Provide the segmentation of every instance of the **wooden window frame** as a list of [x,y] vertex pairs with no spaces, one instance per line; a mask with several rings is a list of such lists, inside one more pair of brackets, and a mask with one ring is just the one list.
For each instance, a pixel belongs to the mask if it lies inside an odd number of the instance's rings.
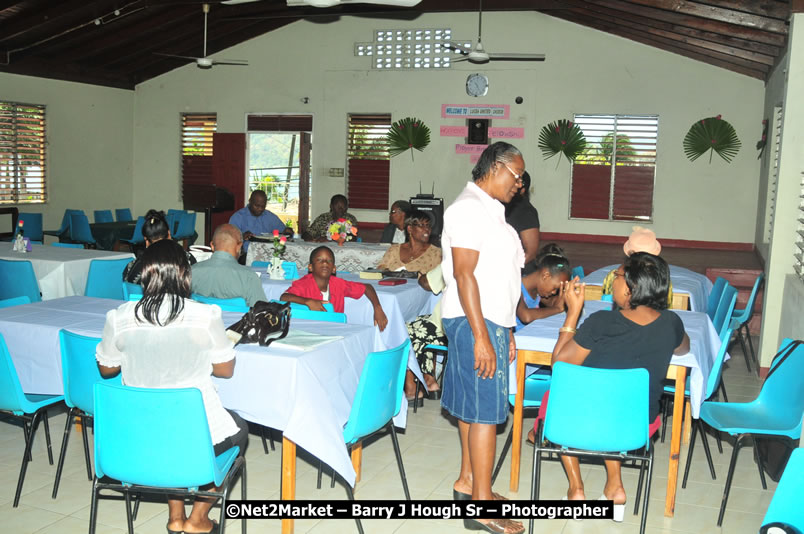
[[[392,122],[391,114],[351,114],[347,115],[347,194],[350,209],[386,210],[389,208],[390,158],[389,146],[385,137],[390,129]],[[366,132],[374,138],[371,142],[361,142],[357,136]]]
[[[46,105],[30,104],[5,101],[0,101],[0,205],[43,204],[48,201],[47,186],[47,140]],[[40,169],[32,172],[31,167]]]

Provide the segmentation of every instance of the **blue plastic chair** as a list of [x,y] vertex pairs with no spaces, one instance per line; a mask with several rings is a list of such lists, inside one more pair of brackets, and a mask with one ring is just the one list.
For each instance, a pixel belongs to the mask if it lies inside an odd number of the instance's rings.
[[122,278],[122,274],[126,266],[130,261],[128,258],[113,260],[105,260],[97,259],[91,260],[87,280],[84,296],[124,300],[124,294],[121,282]]
[[57,230],[46,231],[42,232],[46,235],[49,235],[57,237],[60,236],[66,232],[68,232],[71,226],[71,214],[84,214],[83,210],[66,209],[64,214],[60,228]]
[[573,279],[577,276],[582,281],[585,275],[584,270],[582,266],[575,266],[571,271],[571,277],[569,278]]
[[718,276],[713,285],[713,288],[709,295],[707,302],[707,313],[712,320],[713,320],[723,291],[727,283],[726,279]]
[[712,320],[713,326],[720,337],[724,331],[729,328],[733,311],[736,304],[737,292],[736,288],[727,283],[723,289],[718,307]]
[[125,208],[121,209],[116,209],[115,212],[116,220],[119,222],[125,222],[132,221],[133,219],[131,212],[129,208]]
[[25,441],[25,445],[19,477],[12,507],[17,507],[19,502],[28,462],[33,460],[31,454],[33,439],[40,417],[44,423],[49,463],[53,465],[52,449],[47,416],[47,408],[63,400],[63,395],[31,395],[23,393],[16,369],[4,339],[0,334],[0,412],[6,416],[22,422]]
[[219,306],[224,311],[246,313],[250,309],[245,299],[241,297],[225,299],[205,296],[196,293],[192,293],[191,298],[199,302],[207,304],[213,304]]
[[[747,438],[761,437],[765,439],[777,439],[787,441],[792,441],[800,437],[802,428],[802,413],[804,413],[804,345],[788,338],[783,340],[779,351],[771,364],[769,372],[756,399],[747,403],[704,401],[700,411],[700,418],[715,430],[728,433],[736,438],[730,462],[717,524],[721,526],[725,510],[739,450]],[[767,489],[762,464],[754,448],[763,489]],[[686,463],[691,463],[692,447]]]
[[67,416],[52,495],[55,500],[57,495],[71,429],[74,418],[79,417],[85,420],[81,426],[87,475],[88,480],[92,481],[92,473],[87,432],[88,422],[92,420],[94,412],[94,384],[98,382],[107,381],[114,384],[121,384],[121,378],[120,374],[113,378],[106,380],[100,374],[95,356],[97,345],[101,342],[100,338],[83,336],[62,329],[59,334],[63,383],[64,387],[64,400],[69,409]]
[[[599,369],[558,362],[553,366],[552,383],[544,423],[534,449],[532,500],[538,500],[539,496],[542,454],[567,451],[574,455],[619,460],[634,460],[642,464],[635,499],[639,502],[645,470],[648,476],[644,485],[644,497],[640,533],[645,532],[653,465],[653,450],[650,445],[649,426],[649,373],[644,369]],[[594,416],[590,418],[590,407],[594,407]],[[642,451],[641,455],[627,451]],[[534,523],[530,520],[531,533]]]
[[[404,381],[410,344],[408,339],[399,346],[388,350],[369,353],[364,363],[348,420],[345,424],[343,434],[345,443],[349,448],[369,436],[383,429],[389,429],[406,500],[411,500],[398,441],[392,419],[400,411],[402,404]],[[350,500],[354,500],[352,488],[346,483],[347,492]],[[363,530],[360,520],[356,518],[358,529],[362,534]],[[319,464],[318,483],[319,489],[321,480],[321,464]]]
[[[760,366],[752,342],[748,324],[752,316],[758,291],[764,279],[764,273],[760,273],[756,279],[752,291],[746,304],[746,308],[741,310],[734,309],[731,319],[731,328],[737,332],[737,336],[741,344],[747,367],[750,373],[749,353],[745,344],[747,339],[751,357],[756,366],[756,370],[758,377],[760,372]],[[743,335],[743,329],[746,333]]]
[[42,300],[36,276],[31,261],[27,260],[6,260],[0,259],[0,299],[7,299],[22,296],[27,296],[31,302],[39,302]]
[[267,268],[270,266],[270,262],[264,261],[256,261],[252,262],[251,266],[257,268]]
[[181,216],[181,212],[176,213],[176,210],[169,210],[175,213],[168,213],[165,218],[171,235],[171,237],[175,235],[178,229],[178,224]]
[[290,303],[291,315],[291,320],[294,318],[306,320],[313,320],[340,323],[347,323],[346,313],[334,312],[334,308],[331,303],[324,303],[324,307],[326,311],[318,311],[310,310],[306,305],[295,303]]
[[295,280],[299,278],[298,268],[295,262],[287,261],[281,263],[284,271],[284,278],[287,280]]
[[83,213],[73,213],[70,217],[71,221],[70,226],[70,238],[73,242],[96,246],[96,241],[91,232],[88,219]]
[[78,243],[69,243],[55,242],[50,245],[57,247],[68,248],[78,248],[83,249],[85,245]]
[[144,244],[144,238],[142,232],[142,228],[145,221],[144,217],[140,216],[137,220],[131,239],[121,238],[120,241],[123,242],[128,243],[131,250],[133,251],[135,245]]
[[135,300],[139,300],[142,298],[143,290],[141,285],[123,281],[122,284],[123,295],[123,299],[127,301]]
[[15,297],[7,299],[0,300],[0,309],[3,308],[11,307],[24,304],[29,304],[32,302],[28,296],[18,296],[20,297]]
[[[798,447],[792,452],[766,513],[759,534],[779,534],[793,532],[804,532],[804,507],[800,506],[804,493],[804,449]],[[773,531],[774,527],[781,530]]]
[[[112,490],[125,494],[127,520],[129,533],[133,533],[133,521],[131,509],[131,494],[152,493],[210,497],[221,500],[220,532],[224,533],[225,525],[224,512],[231,485],[237,474],[241,475],[241,499],[246,500],[246,466],[244,456],[238,456],[239,448],[233,447],[216,457],[213,446],[201,393],[197,388],[175,389],[149,389],[98,383],[94,385],[95,428],[94,453],[95,473],[90,511],[90,534],[95,533],[98,499],[101,490]],[[222,488],[220,493],[199,488],[211,483]],[[242,534],[246,534],[246,521],[241,521]]]
[[114,218],[111,210],[94,210],[94,219],[95,223],[109,223],[114,222]]
[[29,238],[31,241],[42,242],[43,240],[43,218],[41,213],[19,213],[18,220],[22,220],[24,224],[23,228],[24,236]]
[[185,250],[187,248],[188,242],[192,237],[195,232],[196,218],[196,212],[187,212],[181,214],[179,220],[177,229],[172,238],[177,241],[183,241]]

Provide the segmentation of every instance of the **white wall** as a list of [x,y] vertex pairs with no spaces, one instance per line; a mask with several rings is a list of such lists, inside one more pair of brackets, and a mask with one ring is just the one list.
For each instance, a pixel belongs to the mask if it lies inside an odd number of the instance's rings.
[[58,229],[66,209],[84,209],[92,223],[93,217],[92,210],[132,207],[132,181],[133,113],[134,93],[130,91],[48,79],[0,73],[0,100],[46,105],[47,171],[48,203],[17,206],[22,212],[42,212],[44,229]]
[[[207,72],[189,65],[136,87],[134,142],[134,206],[139,210],[172,201],[179,206],[179,113],[217,111],[220,132],[244,132],[247,112],[314,114],[313,157],[313,215],[326,209],[330,195],[345,191],[345,179],[326,176],[329,167],[345,167],[346,114],[350,112],[391,112],[394,120],[410,116],[421,118],[432,130],[431,145],[412,162],[408,153],[392,159],[390,198],[402,198],[418,193],[420,181],[427,192],[435,181],[435,192],[451,202],[469,178],[472,166],[467,157],[454,154],[454,144],[462,139],[438,136],[439,125],[461,123],[440,117],[441,103],[510,103],[512,118],[493,122],[494,126],[523,126],[527,136],[518,143],[535,183],[533,197],[541,215],[543,231],[628,235],[631,223],[568,221],[569,165],[563,160],[556,170],[556,159],[543,161],[537,146],[538,132],[545,123],[577,113],[658,114],[660,118],[654,229],[660,237],[709,241],[754,242],[759,166],[753,146],[762,119],[764,87],[761,81],[537,13],[485,13],[484,44],[492,52],[545,52],[549,58],[543,63],[492,62],[486,65],[457,64],[450,70],[380,72],[370,69],[368,58],[354,57],[353,43],[372,40],[374,29],[451,27],[455,39],[475,39],[477,18],[475,13],[428,14],[410,22],[348,17],[327,25],[301,21],[219,53],[220,58],[249,59],[250,67],[218,66]],[[719,114],[733,123],[744,146],[731,165],[717,157],[689,163],[682,152],[682,138],[694,120]],[[473,100],[464,93],[465,78],[471,72],[485,72],[490,78],[489,96]],[[355,211],[362,220],[386,221],[387,211]],[[516,95],[525,98],[522,106],[514,103]]]

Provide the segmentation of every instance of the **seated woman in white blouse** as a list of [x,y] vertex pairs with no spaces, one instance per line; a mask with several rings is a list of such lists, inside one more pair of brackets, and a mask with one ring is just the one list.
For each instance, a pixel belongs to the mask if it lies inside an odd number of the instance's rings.
[[[191,269],[183,248],[173,240],[160,240],[147,248],[142,257],[142,276],[143,296],[140,301],[126,303],[108,312],[101,342],[98,346],[96,356],[101,374],[106,378],[121,372],[124,385],[148,388],[197,388],[201,392],[216,456],[234,446],[239,446],[242,455],[248,440],[248,425],[236,414],[223,408],[210,376],[230,378],[234,373],[235,355],[233,344],[226,335],[219,308],[190,300]],[[190,516],[186,517],[183,499],[168,496],[169,511],[168,533],[203,533],[215,531],[218,526],[207,517],[213,501],[200,497],[195,500]]]

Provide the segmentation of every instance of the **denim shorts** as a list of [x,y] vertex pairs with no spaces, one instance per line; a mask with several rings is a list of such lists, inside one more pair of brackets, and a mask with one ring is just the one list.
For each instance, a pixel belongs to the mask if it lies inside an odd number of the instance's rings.
[[466,317],[442,318],[443,327],[448,339],[448,358],[442,384],[442,407],[459,420],[470,423],[497,424],[505,422],[509,411],[508,400],[508,377],[510,329],[496,324],[486,319],[485,324],[493,347],[497,356],[497,366],[494,375],[487,379],[479,378],[474,367],[474,352],[475,338]]

